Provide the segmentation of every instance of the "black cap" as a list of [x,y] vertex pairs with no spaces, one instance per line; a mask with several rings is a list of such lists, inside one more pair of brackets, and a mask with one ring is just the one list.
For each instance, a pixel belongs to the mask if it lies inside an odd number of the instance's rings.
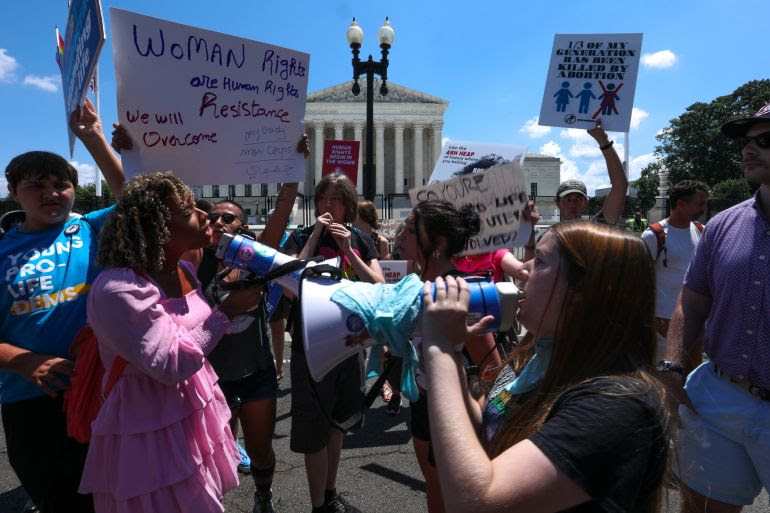
[[725,123],[721,126],[721,130],[724,135],[731,138],[743,137],[752,126],[761,122],[770,122],[770,103],[766,103],[755,115],[751,117],[733,119]]

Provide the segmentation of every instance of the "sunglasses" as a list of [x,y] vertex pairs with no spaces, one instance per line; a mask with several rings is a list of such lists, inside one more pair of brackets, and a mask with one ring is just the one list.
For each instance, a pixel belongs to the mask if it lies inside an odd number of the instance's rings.
[[758,147],[765,150],[770,149],[770,131],[769,131],[751,137],[747,136],[738,139],[738,143],[742,149],[752,141],[756,142]]
[[219,214],[210,213],[208,216],[209,220],[212,224],[217,222],[221,217],[223,224],[231,224],[234,220],[239,219],[236,215],[229,213]]

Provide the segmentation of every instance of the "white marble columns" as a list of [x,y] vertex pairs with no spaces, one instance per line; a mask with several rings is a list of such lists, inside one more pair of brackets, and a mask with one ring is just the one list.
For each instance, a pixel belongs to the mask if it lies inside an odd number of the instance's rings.
[[395,166],[394,167],[395,192],[399,194],[404,193],[404,149],[403,140],[405,122],[397,119],[394,123]]
[[323,161],[324,135],[324,121],[320,120],[313,121],[314,133],[315,155],[315,164],[314,177],[315,183],[310,186],[305,188],[307,194],[312,194],[315,186],[321,180]]
[[[375,119],[374,134],[375,194],[380,195],[391,193],[403,194],[413,187],[419,186],[426,182],[441,151],[441,145],[443,122],[434,118],[417,120],[402,116],[387,118]],[[337,140],[345,140],[345,129],[352,129],[352,139],[361,142],[359,152],[357,189],[358,195],[363,195],[363,168],[365,157],[363,134],[365,123],[364,119],[355,119],[351,121],[343,121],[336,117],[330,116],[326,119],[307,119],[308,132],[312,129],[313,136],[311,142],[314,146],[314,156],[308,178],[318,184],[321,178],[325,134]],[[303,189],[304,194],[313,194],[315,184],[307,183]],[[333,134],[326,128],[334,128]]]
[[384,194],[385,174],[385,146],[384,142],[385,122],[375,122],[375,171],[376,177],[375,181],[376,187],[376,194],[379,195]]
[[414,158],[413,164],[414,176],[414,184],[410,184],[416,187],[423,185],[423,124],[419,122],[415,122],[413,125],[414,129],[414,150],[413,154]]

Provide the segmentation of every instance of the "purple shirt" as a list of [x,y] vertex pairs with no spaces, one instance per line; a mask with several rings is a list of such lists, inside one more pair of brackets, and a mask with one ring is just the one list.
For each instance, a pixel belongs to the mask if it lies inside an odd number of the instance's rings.
[[720,213],[709,221],[697,246],[683,283],[693,291],[712,299],[704,342],[705,354],[729,375],[766,389],[770,389],[770,283],[770,225],[762,211],[758,191],[755,197]]

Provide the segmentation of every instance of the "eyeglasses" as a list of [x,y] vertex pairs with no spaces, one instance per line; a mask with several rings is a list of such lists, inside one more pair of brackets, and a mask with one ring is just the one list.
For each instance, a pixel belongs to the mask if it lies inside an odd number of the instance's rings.
[[212,224],[217,222],[221,217],[223,224],[231,224],[234,220],[239,219],[236,215],[229,213],[219,214],[210,213],[208,216],[209,220]]
[[738,143],[742,149],[752,141],[756,142],[758,147],[765,150],[770,149],[770,131],[769,131],[751,137],[747,136],[738,139]]

